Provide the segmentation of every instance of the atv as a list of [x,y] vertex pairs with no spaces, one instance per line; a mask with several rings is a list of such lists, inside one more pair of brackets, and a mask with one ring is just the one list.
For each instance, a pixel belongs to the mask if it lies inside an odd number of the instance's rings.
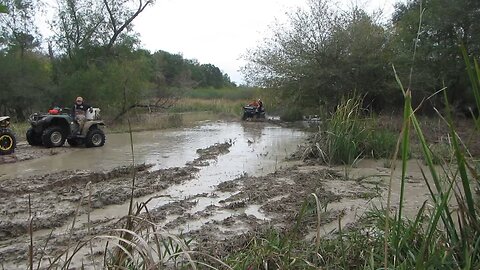
[[96,108],[90,108],[86,114],[86,120],[82,130],[79,125],[75,120],[68,110],[50,110],[48,114],[35,113],[30,116],[29,121],[31,126],[26,133],[26,138],[29,144],[33,146],[40,146],[42,145],[48,148],[62,147],[66,140],[71,147],[79,146],[84,144],[87,147],[100,147],[104,145],[106,137],[104,132],[102,129],[105,125],[99,115],[100,109]]
[[9,129],[10,121],[10,117],[6,116],[2,116],[4,117],[0,117],[0,155],[6,155],[11,154],[15,151],[16,145],[16,139],[11,129]]
[[262,108],[259,112],[256,106],[250,106],[248,105],[243,107],[244,112],[242,118],[242,120],[246,120],[250,118],[253,119],[265,119],[265,110]]

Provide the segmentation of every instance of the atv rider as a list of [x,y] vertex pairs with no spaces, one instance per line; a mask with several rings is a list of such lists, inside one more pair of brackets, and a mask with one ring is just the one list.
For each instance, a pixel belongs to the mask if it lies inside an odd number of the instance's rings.
[[258,114],[264,111],[263,102],[262,103],[261,99],[259,99],[254,101],[247,105],[250,106],[255,107],[256,109],[256,113]]
[[84,103],[84,102],[83,98],[79,96],[78,98],[77,96],[72,112],[72,116],[78,124],[79,126],[78,133],[81,133],[82,130],[86,121],[86,114],[87,110],[91,109],[92,107]]
[[257,103],[258,103],[257,109],[257,113],[261,113],[264,112],[263,101],[262,103],[261,99],[258,99]]

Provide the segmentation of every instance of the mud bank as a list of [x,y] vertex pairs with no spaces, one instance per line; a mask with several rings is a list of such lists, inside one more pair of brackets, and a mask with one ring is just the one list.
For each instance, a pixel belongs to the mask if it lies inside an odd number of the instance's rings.
[[[29,230],[33,232],[36,243],[50,243],[43,249],[36,245],[35,254],[37,261],[46,253],[51,258],[65,250],[73,243],[84,241],[89,237],[106,232],[108,230],[121,227],[118,219],[106,216],[101,217],[89,216],[96,209],[108,209],[115,205],[120,205],[121,216],[128,214],[128,207],[123,206],[131,197],[140,198],[179,184],[194,178],[199,169],[191,165],[157,170],[151,170],[152,166],[143,164],[132,167],[120,167],[107,172],[71,171],[66,171],[38,176],[6,179],[0,182],[0,262],[0,266],[10,269],[23,268],[27,259],[25,250],[27,246]],[[230,143],[212,145],[205,149],[198,149],[199,157],[194,161],[208,162],[215,159],[222,153],[227,153]],[[164,219],[166,214],[173,213],[180,213],[178,203],[171,203],[166,207],[154,210],[152,215],[158,220]],[[74,217],[80,217],[88,213],[88,221],[82,224],[82,220]],[[132,191],[133,177],[135,185],[133,195]],[[75,228],[75,222],[80,225]]]
[[[331,167],[284,161],[307,136],[303,132],[257,123],[216,123],[166,134],[146,133],[138,134],[142,142],[134,146],[140,154],[138,160],[143,163],[134,167],[118,166],[128,156],[120,141],[107,148],[92,153],[85,151],[93,160],[80,160],[77,166],[95,168],[91,170],[70,170],[15,177],[4,176],[0,182],[0,261],[5,269],[25,269],[28,261],[29,231],[29,220],[32,216],[34,263],[46,267],[61,254],[60,264],[65,261],[67,249],[70,256],[77,244],[87,243],[88,248],[78,249],[70,268],[101,266],[104,258],[106,241],[92,238],[119,234],[111,231],[124,227],[130,199],[133,171],[135,175],[134,205],[146,206],[136,214],[134,230],[140,235],[147,235],[153,229],[182,237],[191,249],[221,257],[244,246],[250,235],[272,228],[287,229],[297,225],[300,210],[306,206],[299,228],[308,238],[317,226],[313,193],[318,197],[322,211],[320,216],[321,232],[324,236],[338,229],[338,219],[346,226],[353,224],[374,204],[378,206],[385,202],[385,193],[390,173],[384,161],[361,160],[356,167]],[[405,212],[414,214],[429,194],[422,180],[422,174],[416,161],[410,161]],[[396,185],[400,176],[394,172],[392,196],[393,208],[398,200],[399,189]],[[100,170],[91,163],[101,161],[107,169]],[[45,162],[55,160],[60,154],[45,158]],[[110,164],[118,164],[114,169],[108,169]],[[81,148],[76,154],[83,156]],[[144,241],[151,241],[152,237],[146,237]],[[69,158],[68,152],[62,158]]]
[[[29,145],[25,142],[20,142],[17,146],[15,153],[10,155],[0,156],[0,165],[25,161],[36,159],[44,157],[48,157],[69,152],[74,151],[78,148],[67,147],[53,148],[38,147],[34,147]],[[1,172],[0,175],[1,177]]]

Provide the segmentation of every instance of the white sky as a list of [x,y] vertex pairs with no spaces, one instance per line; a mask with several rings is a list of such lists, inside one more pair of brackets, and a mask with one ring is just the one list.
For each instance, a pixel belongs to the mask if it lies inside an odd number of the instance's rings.
[[[249,49],[255,48],[262,40],[270,34],[269,28],[274,24],[275,20],[284,21],[286,12],[305,4],[306,0],[156,0],[155,5],[147,8],[134,22],[134,30],[138,32],[142,43],[142,47],[151,51],[163,50],[172,53],[178,53],[189,59],[196,59],[201,63],[212,63],[229,75],[231,79],[237,83],[243,83],[243,78],[238,69],[246,64],[240,57]],[[354,3],[370,12],[382,10],[387,18],[392,13],[394,3],[401,0],[330,0],[341,6],[347,6]],[[52,8],[55,4],[56,0],[44,0],[47,4],[49,13],[53,12]],[[44,37],[50,35],[44,32]]]
[[[304,4],[306,0],[157,0],[156,4],[146,10],[134,22],[136,31],[140,33],[143,47],[153,52],[159,50],[182,54],[185,58],[196,59],[201,63],[212,63],[228,74],[232,80],[238,83],[244,82],[239,70],[245,63],[240,57],[249,49],[254,48],[265,37],[269,35],[269,29],[277,18],[281,20],[285,18],[285,12]],[[358,1],[346,0],[338,0],[339,5],[354,3],[365,7],[367,11],[383,10],[385,14],[391,15],[396,0],[362,0]]]

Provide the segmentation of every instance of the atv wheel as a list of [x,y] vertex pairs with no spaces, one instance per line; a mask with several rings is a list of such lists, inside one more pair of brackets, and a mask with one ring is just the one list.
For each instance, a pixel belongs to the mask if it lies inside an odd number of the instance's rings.
[[104,145],[105,143],[105,136],[104,132],[100,129],[96,129],[98,128],[91,130],[87,133],[86,142],[85,141],[86,147],[100,147]]
[[28,144],[34,146],[38,146],[42,145],[42,140],[41,136],[37,135],[32,128],[30,128],[27,130],[26,137]]
[[82,139],[75,138],[77,139],[67,139],[68,144],[73,147],[76,147],[82,145],[84,143]]
[[14,152],[16,145],[16,140],[14,134],[8,129],[0,129],[0,155],[6,155],[11,154]]
[[56,147],[60,147],[64,145],[66,138],[63,132],[62,128],[54,126],[46,129],[44,131],[42,135],[42,141],[44,146],[48,148]]

